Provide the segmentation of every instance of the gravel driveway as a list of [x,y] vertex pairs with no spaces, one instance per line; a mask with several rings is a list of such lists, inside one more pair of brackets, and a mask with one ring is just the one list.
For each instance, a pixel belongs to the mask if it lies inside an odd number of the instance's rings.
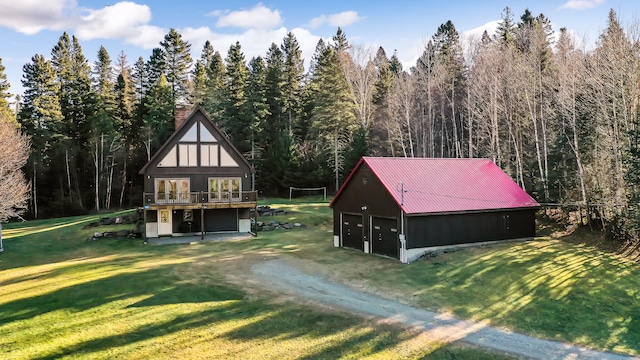
[[308,274],[282,259],[262,261],[252,266],[252,273],[261,278],[263,284],[275,289],[316,302],[340,307],[354,313],[375,317],[420,329],[433,339],[447,342],[460,341],[513,354],[538,359],[639,359],[610,353],[601,352],[568,344],[536,338],[502,330],[477,323],[409,306],[374,295],[355,290],[343,285],[331,282],[320,277]]

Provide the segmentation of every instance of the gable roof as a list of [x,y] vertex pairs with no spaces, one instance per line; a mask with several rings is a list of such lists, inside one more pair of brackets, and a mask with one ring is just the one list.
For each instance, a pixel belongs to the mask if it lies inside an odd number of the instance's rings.
[[222,138],[221,140],[228,145],[237,158],[241,160],[244,165],[250,169],[253,169],[248,162],[230,141],[224,132],[213,122],[202,108],[196,107],[173,133],[152,156],[149,161],[145,164],[139,172],[139,174],[144,174],[151,164],[156,163],[159,157],[169,151],[168,147],[176,142],[174,139],[178,138],[179,139],[193,129],[192,126],[197,120],[196,114],[200,113],[204,119]]
[[[331,207],[340,196],[356,171],[364,164],[368,166],[402,210],[407,214],[441,213],[519,208],[532,208],[539,207],[538,203],[521,188],[505,173],[489,159],[414,158],[363,157],[356,166],[330,204]],[[404,187],[404,198],[399,190]]]

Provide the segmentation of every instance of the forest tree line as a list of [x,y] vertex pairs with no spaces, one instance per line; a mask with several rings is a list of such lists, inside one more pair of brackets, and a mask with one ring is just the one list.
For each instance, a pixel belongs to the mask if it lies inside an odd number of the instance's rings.
[[[279,44],[272,43],[264,55],[246,60],[239,42],[229,47],[224,56],[207,41],[198,59],[191,58],[191,45],[173,28],[146,60],[141,57],[132,63],[122,51],[114,60],[103,46],[92,65],[88,62],[76,37],[63,33],[48,58],[37,53],[23,68],[24,97],[19,97],[13,112],[23,132],[31,138],[31,153],[25,171],[31,185],[30,217],[61,215],[141,204],[142,180],[137,172],[174,130],[174,110],[177,105],[199,106],[221,127],[256,170],[256,188],[264,195],[280,194],[289,187],[339,186],[363,155],[417,157],[481,157],[491,159],[541,203],[598,204],[598,217],[634,236],[640,227],[640,117],[640,38],[637,33],[623,29],[613,9],[609,14],[606,27],[591,51],[579,47],[566,28],[554,35],[549,18],[526,11],[518,18],[506,7],[495,34],[485,33],[464,51],[460,36],[451,20],[438,27],[414,65],[405,69],[394,52],[390,57],[382,47],[376,51],[350,43],[340,27],[330,41],[320,40],[306,69],[297,39],[291,32]],[[8,85],[0,81],[0,100],[8,107]]]

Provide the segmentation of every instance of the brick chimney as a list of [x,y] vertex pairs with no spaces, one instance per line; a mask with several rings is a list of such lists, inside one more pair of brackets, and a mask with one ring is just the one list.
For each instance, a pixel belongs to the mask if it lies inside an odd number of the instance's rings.
[[187,119],[191,112],[191,108],[189,106],[185,105],[176,105],[175,110],[174,108],[175,120],[175,128],[176,130],[180,128]]

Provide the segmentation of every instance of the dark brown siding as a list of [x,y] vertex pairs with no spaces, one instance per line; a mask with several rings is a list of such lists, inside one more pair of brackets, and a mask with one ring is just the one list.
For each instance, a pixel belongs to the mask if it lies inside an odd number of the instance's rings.
[[535,237],[535,209],[526,209],[524,210],[513,210],[493,212],[415,216],[407,217],[407,249],[427,247],[489,241]]
[[[369,220],[369,216],[388,218],[399,218],[400,214],[400,209],[381,183],[364,162],[356,171],[345,186],[341,195],[333,205],[334,225],[334,235],[340,235],[340,213],[359,214],[363,214],[363,235],[367,242],[369,239],[368,231],[370,227]],[[366,185],[362,180],[366,177]],[[362,209],[366,206],[366,210]]]

